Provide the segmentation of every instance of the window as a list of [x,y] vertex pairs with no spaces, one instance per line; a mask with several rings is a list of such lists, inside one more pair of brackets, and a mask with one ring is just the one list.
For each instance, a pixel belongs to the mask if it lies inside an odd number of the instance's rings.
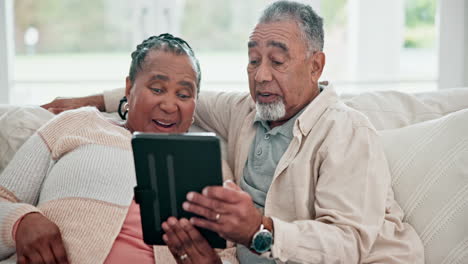
[[90,1],[68,0],[59,1],[53,0],[36,1],[32,0],[15,0],[15,46],[16,54],[14,78],[14,86],[12,90],[12,102],[22,104],[35,104],[47,102],[58,96],[79,96],[99,92],[105,89],[123,86],[130,59],[130,54],[132,42],[132,32],[130,26],[131,15],[130,1],[120,0],[104,0]]
[[[38,104],[47,102],[58,96],[82,96],[117,87],[123,87],[130,63],[130,55],[136,44],[151,35],[168,32],[181,36],[191,44],[200,60],[202,69],[202,90],[248,90],[246,67],[247,60],[246,41],[261,11],[271,0],[108,0],[81,1],[77,0],[14,0],[15,32],[15,55],[14,85],[11,90],[11,103],[22,104]],[[436,30],[435,25],[436,0],[406,0],[404,5],[393,4],[401,1],[389,1],[384,5],[374,7],[378,1],[368,0],[303,0],[315,8],[325,21],[325,50],[328,60],[322,79],[332,81],[340,92],[355,92],[382,89],[398,89],[408,91],[418,91],[436,88],[437,74]],[[379,48],[380,43],[396,42],[398,46],[393,53],[384,55],[390,52],[384,47]],[[386,61],[377,61],[378,57],[396,57],[393,68],[385,68]],[[371,14],[372,24],[358,18],[364,14]],[[395,29],[397,33],[387,34],[389,28]],[[374,39],[374,35],[382,36],[385,40]],[[369,42],[378,44],[368,47]]]
[[415,84],[428,85],[435,89],[438,76],[437,59],[438,61],[437,45],[436,10],[437,3],[436,0],[406,0],[405,5],[405,23],[404,40],[402,50],[400,68],[400,78],[404,81],[415,82]]

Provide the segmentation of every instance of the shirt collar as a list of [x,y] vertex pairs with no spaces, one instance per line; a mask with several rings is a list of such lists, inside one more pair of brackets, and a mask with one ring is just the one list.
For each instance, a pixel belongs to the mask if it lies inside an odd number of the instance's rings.
[[256,115],[254,123],[258,123],[260,125],[265,129],[265,133],[272,134],[270,135],[275,135],[280,134],[288,138],[292,139],[293,137],[293,129],[296,119],[304,112],[305,108],[304,106],[304,108],[282,125],[275,127],[271,129],[267,121],[263,120],[260,119],[258,115]]
[[339,97],[332,85],[327,85],[329,86],[324,87],[323,91],[306,107],[302,115],[298,117],[297,123],[300,130],[303,136],[307,136],[314,126],[318,120],[331,105],[339,101]]
[[[335,91],[331,84],[327,86],[320,86],[321,93],[311,102],[307,105],[294,116],[285,123],[280,126],[271,129],[267,121],[261,119],[257,112],[253,123],[261,125],[267,133],[274,135],[279,133],[289,138],[293,138],[293,128],[296,120],[298,120],[299,129],[303,135],[307,135],[310,131],[317,120],[323,113],[328,106],[332,103],[338,100],[338,96]],[[306,113],[303,115],[301,114]]]

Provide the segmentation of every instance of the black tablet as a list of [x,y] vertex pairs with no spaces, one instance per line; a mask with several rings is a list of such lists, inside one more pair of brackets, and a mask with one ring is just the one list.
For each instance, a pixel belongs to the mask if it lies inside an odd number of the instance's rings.
[[[165,245],[162,236],[164,232],[161,225],[168,217],[173,216],[179,219],[183,217],[188,219],[194,215],[183,210],[182,204],[186,199],[186,194],[191,191],[201,192],[205,186],[222,185],[222,175],[220,145],[218,137],[213,133],[160,134],[138,133],[133,134],[132,142],[137,182],[135,189],[135,200],[140,206],[144,243],[152,245]],[[217,234],[208,230],[199,228],[200,232],[208,241],[213,248],[226,248],[226,241]]]

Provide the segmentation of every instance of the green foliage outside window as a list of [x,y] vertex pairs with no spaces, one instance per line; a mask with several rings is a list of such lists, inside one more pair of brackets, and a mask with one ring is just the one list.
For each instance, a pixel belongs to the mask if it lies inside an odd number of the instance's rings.
[[435,20],[437,4],[437,0],[406,0],[405,17],[405,23],[406,27],[404,47],[409,48],[433,48],[435,45],[436,31],[435,24]]
[[[127,52],[132,49],[131,6],[134,1],[122,0],[95,0],[91,1],[73,0],[15,0],[15,31],[16,51],[19,55],[27,51],[23,40],[25,31],[30,27],[37,28],[40,34],[36,52],[41,53],[113,52]],[[231,50],[235,51],[244,50],[249,35],[262,9],[269,1],[263,0],[186,0],[181,23],[181,35],[189,41],[197,51],[222,51]],[[435,17],[437,4],[436,0],[405,0],[405,22],[406,26],[404,46],[408,48],[419,48],[434,47],[435,39]],[[347,0],[321,0],[321,9],[320,13],[324,18],[326,34],[335,27],[345,28],[347,21]],[[113,14],[112,8],[117,8],[117,14]]]

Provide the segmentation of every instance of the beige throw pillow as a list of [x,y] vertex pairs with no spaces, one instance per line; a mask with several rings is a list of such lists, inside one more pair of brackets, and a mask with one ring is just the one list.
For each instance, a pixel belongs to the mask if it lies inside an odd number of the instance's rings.
[[13,157],[16,152],[29,137],[40,127],[53,117],[54,115],[46,110],[37,106],[26,107],[22,106],[10,106],[0,105],[0,174]]
[[405,222],[409,222],[416,230],[422,239],[425,249],[426,264],[468,263],[468,108],[445,116],[441,118],[398,129],[380,131],[381,137],[387,157],[392,175],[392,181],[396,199],[405,212]]
[[459,88],[455,89],[448,89],[416,94],[412,94],[393,91],[370,92],[359,94],[351,98],[346,99],[345,103],[349,106],[365,114],[377,130],[390,129],[398,128],[433,119],[439,118],[447,114],[468,108],[468,88]]

